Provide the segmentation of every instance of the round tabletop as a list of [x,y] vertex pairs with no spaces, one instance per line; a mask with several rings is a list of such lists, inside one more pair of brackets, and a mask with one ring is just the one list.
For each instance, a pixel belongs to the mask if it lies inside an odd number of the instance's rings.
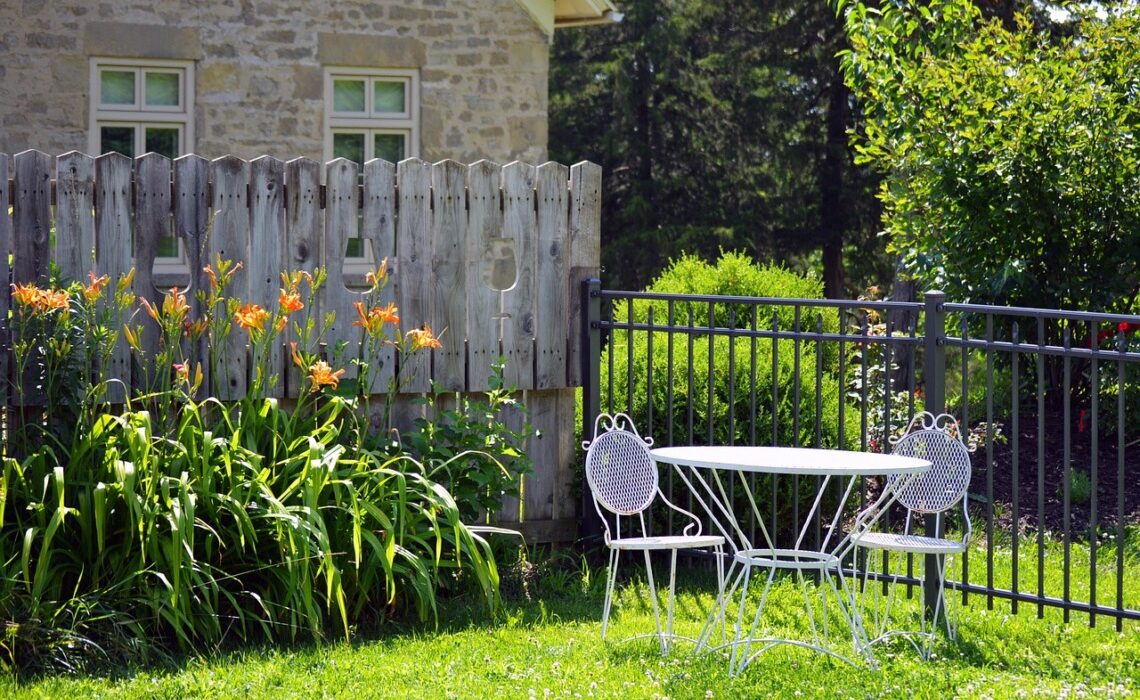
[[651,454],[658,462],[695,467],[730,469],[738,471],[780,474],[822,475],[883,475],[920,473],[932,467],[928,460],[886,454],[817,448],[770,447],[759,446],[681,446],[651,449]]

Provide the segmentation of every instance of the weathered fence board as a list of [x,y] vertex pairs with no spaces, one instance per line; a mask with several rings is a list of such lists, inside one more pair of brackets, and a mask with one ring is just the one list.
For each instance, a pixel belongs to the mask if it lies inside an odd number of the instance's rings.
[[[371,160],[364,165],[363,218],[361,235],[371,245],[374,261],[378,268],[386,259],[392,268],[395,264],[395,191],[396,177],[395,166],[387,161]],[[395,349],[389,345],[378,350],[370,360],[372,364],[370,393],[384,393],[394,377],[395,359]],[[383,306],[396,302],[394,287],[387,283],[381,290],[379,302]],[[395,278],[395,271],[390,269],[389,273]]]
[[[9,255],[12,245],[12,221],[9,213],[10,201],[8,184],[9,176],[9,156],[0,152],[0,279],[9,280]],[[9,312],[11,288],[6,284],[0,284],[0,348],[10,348]],[[9,353],[0,351],[0,399],[7,403],[9,398]]]
[[516,262],[516,280],[514,286],[503,294],[502,349],[507,362],[503,372],[506,383],[524,390],[534,388],[533,354],[535,287],[535,231],[534,192],[535,168],[529,164],[514,162],[503,168],[503,237],[513,244]]
[[472,391],[484,391],[488,389],[493,364],[500,356],[500,337],[501,291],[514,285],[515,273],[514,253],[509,241],[501,237],[502,219],[499,198],[501,182],[501,166],[483,159],[469,167],[467,186],[468,210],[468,228],[466,242],[466,273],[468,368],[468,388]]
[[597,276],[600,272],[600,223],[602,171],[600,166],[585,161],[570,168],[569,246],[570,273],[569,346],[567,361],[568,381],[571,386],[581,386],[583,381],[581,365],[580,342],[582,310],[580,302],[579,285],[581,280]]
[[[288,271],[303,271],[313,275],[321,264],[322,216],[320,197],[321,168],[319,163],[308,159],[294,159],[286,163],[286,207],[287,253]],[[298,368],[290,362],[285,377],[285,395],[296,398],[305,390],[302,368]],[[319,314],[314,313],[316,301],[308,290],[303,290],[303,302],[308,308],[307,315],[319,322]],[[288,328],[284,340],[294,341],[293,329]]]
[[14,283],[47,282],[50,258],[49,239],[51,225],[50,208],[51,176],[53,168],[50,156],[36,151],[25,151],[15,156],[15,178],[16,200],[14,204],[14,262],[13,279]]
[[465,341],[467,320],[466,287],[465,281],[467,220],[465,187],[467,167],[452,160],[445,160],[432,166],[431,277],[434,289],[430,326],[442,345],[433,354],[433,379],[441,390],[462,391],[466,388],[465,375],[466,365]]
[[[131,160],[122,154],[110,153],[97,158],[95,164],[97,203],[95,210],[96,242],[96,273],[108,275],[111,288],[117,288],[132,271],[131,204]],[[126,389],[131,386],[130,353],[126,338],[120,336],[111,355],[110,367],[104,369],[104,379],[117,381],[108,385],[108,398],[112,401],[122,401],[126,395]],[[100,302],[100,310],[106,310],[111,303],[106,294]]]
[[[279,290],[282,286],[281,272],[287,269],[285,257],[284,210],[283,204],[284,168],[282,161],[266,156],[251,161],[250,204],[250,249],[249,292],[250,300],[273,314],[278,308]],[[277,397],[285,395],[282,377],[284,370],[284,358],[283,347],[272,347],[266,362],[268,375],[276,379],[272,384],[266,383],[267,395]]]
[[[173,212],[173,230],[181,245],[187,264],[187,286],[192,318],[201,318],[204,314],[203,301],[198,297],[207,293],[209,283],[204,268],[209,261],[205,259],[205,245],[210,223],[210,203],[208,193],[209,161],[196,155],[186,155],[175,160],[173,166],[172,208]],[[196,362],[203,363],[208,356],[207,341],[204,334],[196,347],[190,350]],[[204,371],[203,385],[200,389],[203,395],[209,395],[212,378]]]
[[535,339],[536,366],[535,387],[539,389],[566,387],[567,327],[569,286],[565,283],[569,276],[568,259],[566,254],[568,225],[567,216],[567,194],[568,168],[560,164],[549,162],[538,167],[536,175],[537,226],[536,247],[536,276],[535,305],[537,309]]
[[[158,253],[159,239],[169,231],[171,207],[170,202],[170,161],[157,153],[149,153],[137,159],[135,166],[134,255],[136,293],[156,306],[161,305],[161,293],[157,288],[154,278],[154,263]],[[157,322],[147,314],[141,314],[139,318],[143,328],[141,343],[146,358],[154,358],[159,349],[161,332]],[[145,362],[140,368],[148,378],[153,380],[155,371],[169,371],[169,368],[154,367],[151,362]]]
[[[430,316],[434,286],[430,274],[430,239],[421,233],[430,229],[431,203],[431,165],[417,160],[405,160],[397,165],[397,179],[399,183],[399,214],[396,245],[399,274],[395,281],[397,300],[400,311],[400,328],[403,333],[419,328]],[[424,392],[430,388],[430,357],[428,353],[418,353],[405,360],[399,369],[401,389],[411,392]]]
[[[225,156],[211,162],[211,179],[214,184],[212,202],[214,216],[207,244],[211,264],[218,259],[234,261],[235,271],[226,290],[227,295],[244,299],[248,298],[249,219],[247,189],[250,169],[248,163],[233,156]],[[211,352],[220,353],[219,361],[211,363],[211,371],[214,375],[211,393],[223,400],[233,400],[244,396],[247,388],[248,360],[246,349],[248,338],[245,331],[234,328],[222,348],[211,348]]]
[[[516,432],[521,433],[527,421],[527,417],[521,407],[525,402],[525,398],[521,392],[514,396],[515,404],[506,406],[500,411],[498,418],[505,426]],[[504,496],[501,500],[501,505],[498,512],[489,514],[491,522],[512,525],[521,521],[520,497],[516,496]],[[520,490],[525,493],[525,483],[533,480],[534,474],[524,477]],[[541,519],[541,513],[527,513],[527,517],[534,519]]]
[[94,159],[87,155],[76,152],[71,152],[58,157],[56,168],[57,189],[56,212],[56,237],[54,251],[54,258],[64,279],[81,280],[95,268],[95,223],[91,213],[94,209]]
[[[202,269],[223,259],[242,266],[230,279],[225,295],[275,311],[283,272],[327,270],[326,287],[313,299],[302,284],[304,311],[319,323],[324,314],[336,312],[325,341],[330,349],[342,345],[346,353],[328,360],[349,371],[361,334],[353,301],[363,301],[361,275],[344,271],[347,238],[360,235],[374,271],[386,257],[392,281],[378,301],[398,305],[402,334],[429,324],[443,346],[400,359],[391,346],[366,359],[372,369],[371,394],[387,393],[393,379],[400,381],[387,425],[377,412],[375,426],[409,429],[426,411],[414,398],[435,386],[451,392],[489,390],[492,364],[502,355],[506,385],[515,387],[530,413],[512,409],[502,418],[519,431],[527,421],[543,435],[527,439],[536,472],[525,479],[522,499],[505,499],[500,512],[487,515],[493,521],[514,522],[543,539],[572,538],[574,430],[578,335],[575,314],[580,276],[598,273],[600,169],[593,165],[513,164],[404,161],[397,165],[375,159],[360,167],[344,159],[324,165],[303,158],[285,162],[266,156],[249,162],[230,156],[211,161],[190,154],[173,161],[153,153],[133,160],[115,153],[97,157],[70,152],[58,158],[32,151],[0,156],[0,275],[4,275],[11,250],[14,281],[44,283],[53,259],[65,278],[86,281],[87,272],[108,276],[111,292],[135,268],[132,292],[159,306],[170,281],[186,289],[192,319],[205,313],[197,296],[210,292],[210,279]],[[250,377],[249,334],[235,324],[225,347],[185,348],[192,360],[202,361],[206,390],[225,401],[243,397]],[[121,338],[106,369],[112,401],[123,401],[127,389],[141,389],[165,369],[134,362],[128,342]],[[279,379],[272,395],[295,397],[306,390],[307,368],[294,367],[286,344],[297,336],[290,327],[273,350],[266,370]],[[145,311],[134,305],[116,322],[142,332],[144,350],[156,350],[159,336]],[[181,271],[163,258],[161,274],[153,269],[161,239],[172,232],[179,238]],[[10,289],[0,284],[0,318],[7,319]]]
[[359,300],[359,295],[348,289],[343,271],[348,239],[357,237],[357,195],[358,167],[355,162],[344,159],[336,159],[328,164],[326,173],[327,191],[325,213],[325,236],[323,249],[327,278],[325,286],[319,293],[318,311],[323,316],[332,313],[332,324],[325,337],[331,348],[343,348],[343,356],[335,362],[346,371],[348,377],[356,377],[356,367],[349,362],[359,354],[360,329],[352,325],[356,315],[353,302]]

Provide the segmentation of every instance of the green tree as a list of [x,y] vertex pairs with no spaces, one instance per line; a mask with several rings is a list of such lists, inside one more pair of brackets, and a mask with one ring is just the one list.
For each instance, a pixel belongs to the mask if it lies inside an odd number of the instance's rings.
[[621,3],[626,20],[614,26],[556,33],[551,82],[551,154],[558,160],[590,158],[604,167],[603,254],[605,284],[641,288],[671,260],[690,252],[714,260],[721,249],[738,249],[758,258],[822,267],[828,296],[844,295],[844,262],[858,279],[883,277],[881,246],[874,233],[878,218],[873,176],[853,166],[846,140],[852,121],[852,99],[842,79],[836,54],[843,44],[842,27],[826,3],[797,3],[790,0],[732,3],[709,0],[628,0]]
[[1140,11],[1134,3],[1110,12],[1076,14],[1069,24],[1038,29],[1023,12],[1011,24],[988,19],[968,0],[939,0],[929,3],[896,0],[876,9],[857,2],[843,9],[852,50],[844,56],[847,80],[863,104],[867,117],[857,135],[857,162],[872,164],[885,175],[879,192],[890,249],[901,256],[905,271],[927,285],[942,287],[955,299],[997,304],[1121,311],[1134,310],[1140,286],[1140,99]]

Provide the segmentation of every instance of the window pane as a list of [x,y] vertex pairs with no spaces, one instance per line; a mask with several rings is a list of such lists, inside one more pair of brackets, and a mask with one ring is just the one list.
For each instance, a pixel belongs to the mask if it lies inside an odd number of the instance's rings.
[[405,86],[404,82],[374,81],[374,112],[379,113],[405,113]]
[[346,158],[362,165],[364,161],[364,134],[360,133],[337,133],[333,135],[333,158]]
[[365,82],[361,80],[334,80],[334,112],[365,112]]
[[117,152],[132,158],[135,156],[134,147],[134,140],[135,128],[130,126],[102,126],[100,130],[100,153]]
[[179,134],[177,128],[159,127],[147,127],[145,134],[145,148],[147,152],[155,152],[172,159],[179,156]]
[[165,236],[161,236],[158,241],[157,253],[157,257],[171,258],[175,258],[179,257],[178,237],[172,234]]
[[148,106],[171,106],[176,107],[180,105],[179,74],[173,73],[147,72],[145,78],[145,101]]
[[378,133],[374,135],[374,157],[396,163],[404,159],[405,155],[405,135],[401,134]]
[[357,237],[347,238],[346,253],[346,258],[364,258],[364,239]]
[[103,104],[118,105],[133,105],[135,101],[135,73],[131,71],[122,71],[102,70],[101,75],[101,100]]

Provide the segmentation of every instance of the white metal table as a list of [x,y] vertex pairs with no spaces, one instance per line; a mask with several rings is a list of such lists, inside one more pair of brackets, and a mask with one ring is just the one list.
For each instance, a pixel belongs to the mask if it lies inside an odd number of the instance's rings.
[[[870,659],[866,636],[840,563],[853,547],[851,534],[842,534],[844,509],[860,476],[918,475],[932,467],[927,460],[884,454],[809,448],[737,446],[685,446],[653,449],[651,454],[660,463],[670,464],[708,516],[712,527],[725,537],[734,555],[726,579],[733,582],[722,594],[701,635],[697,650],[710,646],[709,637],[718,620],[723,620],[728,602],[739,588],[740,598],[730,656],[730,673],[738,673],[763,652],[782,643],[808,648],[848,661],[828,645],[827,600],[833,600],[850,631],[854,650]],[[815,497],[792,547],[776,547],[747,476],[760,473],[781,476],[819,476]],[[811,634],[810,639],[798,639],[759,634],[762,611],[778,570],[793,570],[802,593]],[[834,505],[835,511],[818,543],[808,543],[808,535],[824,503],[824,497],[834,479],[842,484],[842,493]],[[766,586],[747,634],[743,626],[749,581],[755,568],[767,570]],[[871,527],[889,503],[890,493],[885,489],[868,512],[876,514],[858,525],[864,528]],[[755,544],[746,532],[743,516],[750,513],[763,536],[763,541]],[[811,596],[804,572],[815,572],[819,579],[818,596]],[[734,501],[747,501],[749,511],[738,515]],[[734,483],[742,484],[743,498],[733,498]]]

